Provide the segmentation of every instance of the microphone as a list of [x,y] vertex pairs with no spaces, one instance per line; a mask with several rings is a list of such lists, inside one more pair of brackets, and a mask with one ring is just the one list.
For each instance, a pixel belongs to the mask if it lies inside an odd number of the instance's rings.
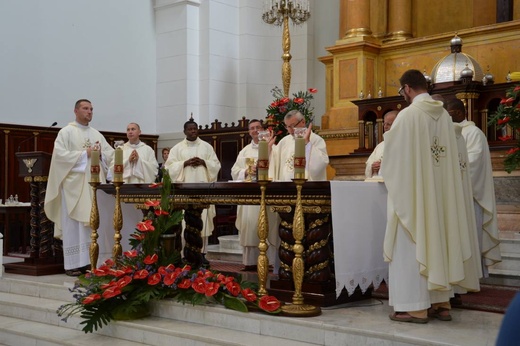
[[[34,135],[21,141],[19,144],[16,152],[20,152],[21,145],[26,142],[36,137],[36,134],[32,134]],[[57,125],[57,122],[55,121],[48,127],[43,130],[44,131],[50,129],[52,127]]]

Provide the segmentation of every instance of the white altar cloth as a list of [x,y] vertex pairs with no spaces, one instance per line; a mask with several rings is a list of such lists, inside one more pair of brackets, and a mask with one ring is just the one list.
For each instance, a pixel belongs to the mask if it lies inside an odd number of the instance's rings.
[[336,288],[336,297],[340,295],[341,291],[345,287],[349,295],[353,294],[355,289],[359,285],[363,293],[372,285],[377,289],[383,280],[388,281],[388,263],[384,262],[383,255],[383,244],[386,226],[387,192],[385,184],[376,182],[348,181],[330,181],[334,252]]
[[[99,216],[98,243],[100,247],[99,257],[97,266],[101,265],[105,260],[112,257],[112,251],[114,243],[114,236],[115,232],[113,224],[113,220],[115,207],[115,196],[107,193],[101,190],[97,190],[97,197]],[[137,223],[143,220],[143,216],[142,211],[136,208],[136,205],[132,203],[125,203],[121,202],[121,208],[123,219],[123,224],[120,233],[122,237],[120,242],[123,251],[127,251],[131,249],[129,242],[131,234],[135,231]]]

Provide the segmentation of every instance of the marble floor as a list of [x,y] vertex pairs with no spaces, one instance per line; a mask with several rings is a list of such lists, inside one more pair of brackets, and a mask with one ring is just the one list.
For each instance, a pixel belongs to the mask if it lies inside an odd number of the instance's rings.
[[[388,315],[392,310],[386,300],[368,299],[363,301],[322,309],[322,314],[316,317],[302,318],[281,317],[255,313],[244,314],[229,310],[219,306],[188,306],[169,301],[154,305],[152,317],[134,321],[129,329],[135,332],[140,329],[163,328],[165,334],[175,333],[175,328],[180,328],[184,334],[196,334],[197,342],[182,338],[173,343],[161,342],[158,337],[132,336],[127,344],[132,345],[251,345],[284,344],[284,346],[301,345],[470,345],[494,345],[503,316],[502,314],[458,309],[452,311],[453,320],[449,322],[433,320],[423,325],[389,321]],[[4,273],[0,283],[0,306],[9,303],[21,305],[28,299],[18,294],[10,296],[5,283],[13,280],[31,286],[43,285],[47,287],[71,287],[75,279],[62,274],[36,277]],[[3,335],[12,321],[3,321],[13,311],[5,308],[0,310],[0,344],[16,345],[7,335]],[[22,334],[25,327],[28,335],[34,327],[29,322],[25,323],[22,316],[15,316],[23,321],[16,323],[17,332]],[[79,333],[72,344],[88,344],[93,336]],[[61,332],[64,338],[70,338],[71,326],[53,331],[54,336],[58,337]],[[63,344],[48,342],[30,344],[39,345]],[[64,300],[72,300],[64,289]],[[11,260],[4,257],[4,263]],[[199,324],[205,324],[203,329]],[[120,345],[119,341],[113,345]]]

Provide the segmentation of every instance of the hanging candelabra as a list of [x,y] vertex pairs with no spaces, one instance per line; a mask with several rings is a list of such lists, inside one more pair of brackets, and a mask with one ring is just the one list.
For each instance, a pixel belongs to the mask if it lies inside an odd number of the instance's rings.
[[283,60],[282,71],[282,78],[284,94],[288,98],[291,78],[291,68],[290,61],[292,57],[290,53],[290,45],[291,47],[289,28],[289,17],[294,24],[298,25],[302,24],[309,19],[310,15],[309,0],[266,0],[264,6],[266,9],[262,15],[263,21],[269,24],[273,24],[279,26],[283,25],[282,47],[283,51],[282,60]]

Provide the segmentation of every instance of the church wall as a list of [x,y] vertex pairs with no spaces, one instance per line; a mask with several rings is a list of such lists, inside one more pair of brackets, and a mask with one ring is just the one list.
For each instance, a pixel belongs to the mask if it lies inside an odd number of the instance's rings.
[[101,130],[123,131],[130,120],[139,123],[144,133],[156,133],[155,104],[156,100],[155,47],[154,13],[151,1],[135,0],[105,0],[82,1],[56,0],[42,1],[38,0],[0,1],[0,26],[2,49],[0,60],[2,75],[0,82],[0,122],[47,126],[56,120],[61,127],[74,119],[73,107],[76,100],[82,98],[92,99],[94,109],[93,126]]

